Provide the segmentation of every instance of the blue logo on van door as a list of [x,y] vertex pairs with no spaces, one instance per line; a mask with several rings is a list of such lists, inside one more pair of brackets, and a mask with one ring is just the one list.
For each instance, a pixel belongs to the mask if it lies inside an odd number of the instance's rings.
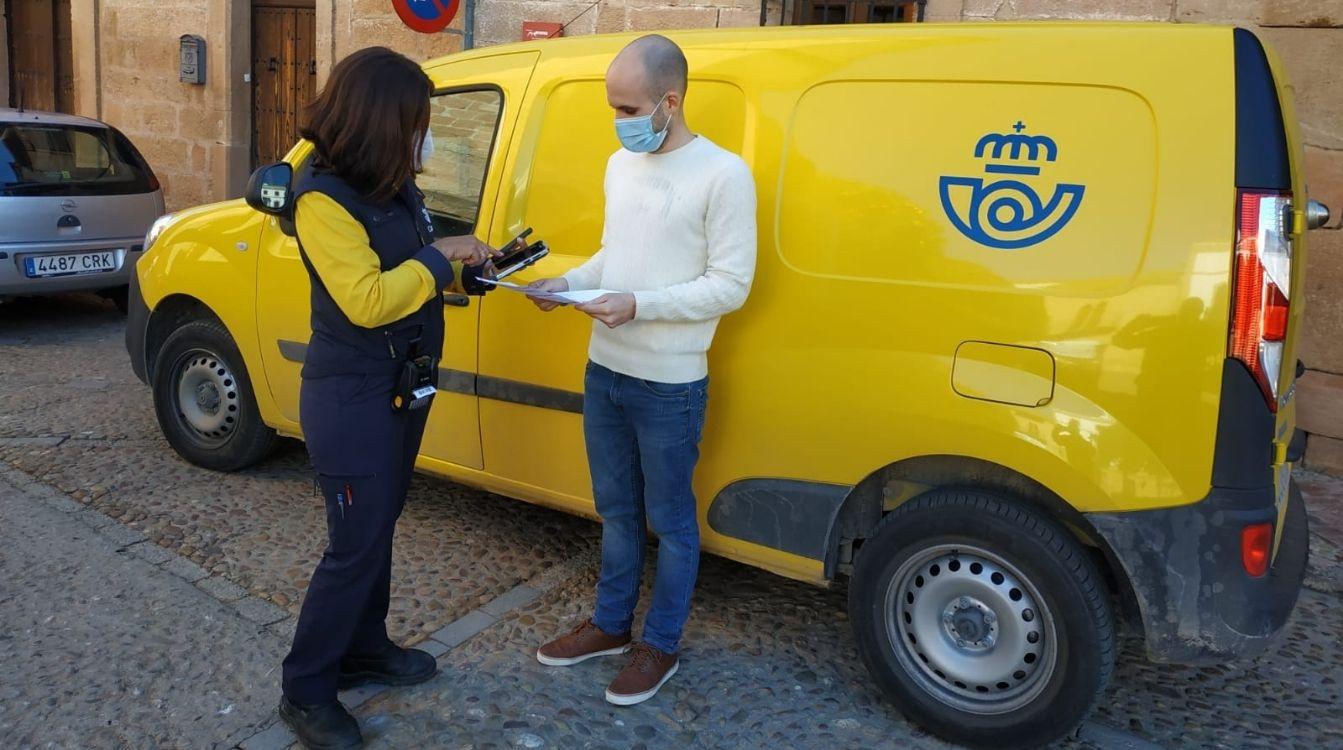
[[1019,121],[1013,127],[1014,133],[984,135],[975,146],[974,156],[986,161],[984,172],[989,175],[1005,175],[987,182],[983,177],[944,176],[940,178],[940,198],[945,213],[954,226],[965,236],[975,242],[992,248],[1012,250],[1033,246],[1055,235],[1071,220],[1080,205],[1085,189],[1084,185],[1060,183],[1056,185],[1048,201],[1043,200],[1035,188],[1024,180],[1040,176],[1043,164],[1053,163],[1059,154],[1055,140],[1043,135],[1024,134],[1025,124]]

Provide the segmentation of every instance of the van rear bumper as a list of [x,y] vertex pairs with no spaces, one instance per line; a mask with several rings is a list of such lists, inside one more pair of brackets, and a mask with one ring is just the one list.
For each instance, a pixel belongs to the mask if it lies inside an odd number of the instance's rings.
[[1245,572],[1241,558],[1241,529],[1249,524],[1277,521],[1272,488],[1241,490],[1215,488],[1202,502],[1176,508],[1124,513],[1094,513],[1086,515],[1107,543],[1112,564],[1127,574],[1144,626],[1149,658],[1154,661],[1192,664],[1221,662],[1262,653],[1286,622],[1298,598],[1308,557],[1309,534],[1303,498],[1294,481],[1290,486],[1278,552],[1267,575],[1254,579]]

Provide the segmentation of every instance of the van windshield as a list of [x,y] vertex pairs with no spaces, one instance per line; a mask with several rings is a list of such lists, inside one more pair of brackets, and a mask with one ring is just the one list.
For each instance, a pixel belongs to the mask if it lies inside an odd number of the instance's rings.
[[157,188],[151,172],[140,155],[123,135],[113,129],[36,123],[0,123],[0,196],[52,196],[117,195],[151,192]]

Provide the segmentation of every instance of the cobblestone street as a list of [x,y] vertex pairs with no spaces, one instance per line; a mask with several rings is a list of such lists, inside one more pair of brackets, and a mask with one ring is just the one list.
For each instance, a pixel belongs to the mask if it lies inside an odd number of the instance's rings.
[[[232,475],[207,472],[180,460],[158,432],[149,390],[132,375],[123,344],[124,318],[98,297],[73,295],[0,304],[0,663],[0,748],[289,747],[293,737],[278,724],[279,668],[307,580],[325,539],[323,513],[301,444],[291,441],[259,467]],[[577,622],[592,606],[599,536],[598,524],[420,475],[398,528],[389,629],[393,638],[427,647],[439,656],[440,676],[415,688],[345,694],[373,747],[530,748],[948,748],[909,723],[878,693],[858,658],[846,618],[844,587],[820,589],[717,558],[704,559],[681,670],[656,699],[634,708],[614,709],[601,698],[618,662],[598,659],[570,669],[546,669],[532,657],[538,643]],[[1127,636],[1107,696],[1068,748],[1220,747],[1343,748],[1343,480],[1301,475],[1312,523],[1312,558],[1306,586],[1286,632],[1263,658],[1199,669],[1148,664],[1134,638]]]

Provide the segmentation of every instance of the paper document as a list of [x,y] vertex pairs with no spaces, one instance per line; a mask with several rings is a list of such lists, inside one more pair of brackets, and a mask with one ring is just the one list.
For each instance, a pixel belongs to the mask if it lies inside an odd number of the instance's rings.
[[540,292],[528,290],[526,286],[498,280],[482,279],[480,280],[500,288],[522,293],[531,298],[540,299],[556,302],[560,304],[579,304],[591,301],[604,295],[616,293],[608,290],[599,289],[593,290],[579,290],[563,292]]

